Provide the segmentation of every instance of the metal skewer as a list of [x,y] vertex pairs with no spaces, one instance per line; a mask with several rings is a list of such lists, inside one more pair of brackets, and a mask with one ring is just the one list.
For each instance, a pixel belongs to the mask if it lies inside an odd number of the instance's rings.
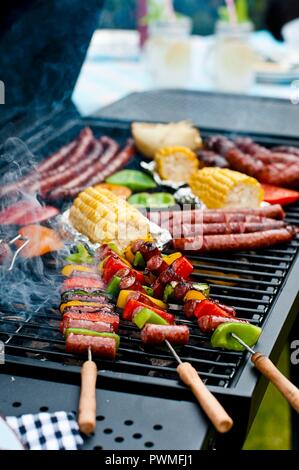
[[251,353],[251,360],[255,367],[277,388],[286,399],[293,408],[299,413],[299,389],[294,385],[282,374],[268,357],[259,352],[255,351],[244,342],[239,336],[234,333],[231,333],[232,337],[242,345],[247,351]]
[[167,339],[164,341],[172,354],[178,362],[177,371],[182,381],[189,387],[199,403],[219,433],[224,433],[230,430],[233,425],[233,421],[212,393],[208,389],[199,376],[195,368],[188,362],[183,362]]
[[[27,246],[30,241],[30,239],[25,239],[24,243],[16,250],[14,254],[10,265],[8,269],[8,271],[11,271],[13,268],[17,257],[22,250]],[[14,242],[20,238],[22,236],[17,236],[12,240],[8,243],[10,244]]]
[[95,431],[96,425],[96,391],[97,371],[97,367],[96,363],[92,360],[92,356],[91,347],[88,347],[88,360],[83,363],[81,370],[81,388],[78,411],[78,422],[80,431],[86,435],[90,434]]

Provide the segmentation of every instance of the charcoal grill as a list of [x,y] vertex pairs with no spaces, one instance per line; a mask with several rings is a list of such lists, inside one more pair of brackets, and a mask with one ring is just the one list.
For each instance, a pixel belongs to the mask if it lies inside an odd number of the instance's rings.
[[[177,381],[176,364],[167,349],[143,350],[135,326],[121,323],[120,334],[122,339],[117,360],[113,362],[102,360],[97,363],[100,373],[101,402],[114,394],[121,397],[117,412],[124,418],[120,425],[124,428],[120,436],[107,430],[112,429],[118,421],[117,413],[112,413],[109,423],[100,416],[97,434],[88,446],[108,448],[129,448],[131,442],[138,446],[138,439],[133,438],[130,425],[122,424],[126,421],[135,421],[137,417],[125,419],[124,407],[136,402],[138,395],[146,398],[150,410],[156,409],[155,423],[146,412],[149,425],[143,421],[143,428],[154,433],[146,441],[142,440],[141,447],[172,448],[195,448],[215,445],[215,440],[208,439],[208,426],[204,418],[199,414],[188,390]],[[298,309],[299,300],[297,279],[299,275],[298,240],[293,240],[290,244],[256,252],[240,252],[227,254],[191,255],[195,270],[194,279],[210,283],[213,297],[236,307],[238,316],[264,328],[258,348],[275,360],[286,340]],[[61,282],[59,267],[49,259],[45,260],[45,273],[52,286],[42,300],[38,297],[35,308],[28,310],[25,304],[7,307],[0,301],[0,340],[5,343],[6,363],[3,369],[9,374],[25,375],[27,379],[19,378],[25,391],[24,380],[32,380],[29,394],[42,388],[42,383],[37,378],[50,381],[49,390],[53,389],[52,380],[59,382],[58,389],[72,409],[76,406],[74,383],[78,384],[81,360],[65,352],[64,341],[58,330],[60,318],[57,309],[59,296],[52,294]],[[191,343],[180,350],[181,359],[191,362],[209,387],[220,399],[235,419],[234,431],[218,441],[217,446],[228,445],[240,446],[244,438],[247,423],[251,423],[265,390],[265,381],[259,377],[253,369],[247,354],[212,349],[208,336],[200,333],[199,329],[190,321],[181,318],[180,322],[188,324],[191,330]],[[31,153],[41,159],[75,137],[85,124],[90,126],[96,135],[107,134],[123,144],[130,133],[129,123],[100,119],[79,120],[65,113],[57,113],[20,136],[26,143]],[[183,437],[179,445],[165,424],[170,418],[165,405],[165,417],[156,411],[163,407],[163,402],[178,404],[184,411],[182,415],[188,419],[187,427],[196,429],[195,415],[205,431],[202,439],[195,440],[189,435],[189,445]],[[268,136],[256,139],[262,144],[269,145],[283,144],[299,146],[299,141]],[[299,204],[287,208],[287,221],[299,225]],[[137,168],[141,158],[138,154],[128,167]],[[7,413],[11,406],[3,387],[0,395],[4,394],[8,409],[2,410]],[[22,149],[13,156],[17,162],[22,156]],[[13,394],[15,404],[19,393],[17,387]],[[11,393],[12,386],[8,381],[6,393]],[[202,135],[210,135],[212,131],[205,130]],[[1,171],[8,170],[3,161]],[[132,438],[124,443],[124,436]],[[51,397],[51,408],[56,400]],[[45,289],[41,282],[40,288]]]

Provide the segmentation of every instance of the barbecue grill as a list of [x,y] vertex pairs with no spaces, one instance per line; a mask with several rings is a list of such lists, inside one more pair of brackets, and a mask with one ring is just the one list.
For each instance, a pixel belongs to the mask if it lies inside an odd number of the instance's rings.
[[[299,263],[297,256],[299,241],[294,239],[290,244],[256,252],[243,252],[224,254],[190,255],[195,268],[194,279],[210,283],[213,296],[226,304],[235,306],[239,317],[263,327],[263,333],[259,342],[261,350],[275,358],[285,341],[298,308],[297,279],[299,272]],[[60,299],[55,294],[61,282],[59,267],[50,256],[44,260],[44,275],[51,280],[48,289],[39,278],[35,285],[43,294],[34,301],[30,309],[18,301],[8,306],[1,302],[0,338],[5,344],[5,368],[15,373],[26,372],[29,376],[55,379],[63,390],[65,380],[69,381],[68,388],[77,383],[82,361],[65,352],[64,340],[58,330],[60,318],[57,308]],[[121,323],[120,332],[122,340],[117,362],[101,360],[97,363],[100,371],[100,387],[115,393],[122,389],[122,404],[127,401],[132,392],[148,396],[149,403],[158,396],[168,400],[192,400],[189,391],[177,381],[176,362],[165,347],[150,353],[142,349],[137,330],[134,326]],[[224,403],[229,412],[235,417],[235,430],[230,434],[237,434],[237,429],[242,426],[243,434],[239,438],[239,443],[244,438],[245,424],[249,419],[249,402],[253,397],[256,406],[261,399],[265,386],[253,370],[247,355],[243,353],[215,350],[210,345],[208,336],[201,333],[196,325],[182,319],[191,328],[191,342],[181,350],[181,359],[190,361],[196,368],[209,387]],[[122,144],[131,133],[128,123],[98,119],[77,120],[63,113],[37,124],[30,132],[20,136],[32,154],[42,158],[72,139],[86,125],[90,126],[96,135],[108,134]],[[299,225],[299,204],[287,208],[287,221]],[[263,144],[290,144],[290,139],[264,137],[258,141]],[[98,444],[106,448],[124,447],[121,440],[117,443],[113,432],[112,441],[109,445],[105,435],[105,445],[101,439]],[[141,157],[138,155],[128,167],[137,168]],[[22,159],[22,152],[17,150],[13,160]],[[114,420],[119,418],[114,417],[108,426],[114,427]],[[6,171],[6,166],[2,164],[1,170]],[[202,135],[210,135],[206,130]],[[164,446],[168,447],[170,443],[165,442]],[[240,418],[240,409],[244,416]],[[162,423],[153,423],[159,427]],[[157,403],[158,410],[162,403]],[[156,445],[161,445],[150,439]]]
[[[248,354],[212,349],[208,336],[201,334],[198,328],[186,319],[182,321],[191,327],[191,342],[180,351],[181,358],[191,362],[212,392],[216,394],[236,423],[233,429],[227,436],[217,437],[187,389],[177,381],[176,362],[165,347],[150,353],[142,348],[135,326],[120,324],[121,346],[115,363],[103,360],[97,361],[100,374],[97,393],[98,411],[96,434],[86,442],[85,447],[99,449],[187,449],[233,447],[242,447],[248,426],[253,420],[266,387],[266,381],[254,372]],[[58,329],[60,317],[57,308],[59,302],[58,289],[61,279],[55,258],[48,256],[43,258],[43,279],[33,262],[26,266],[26,273],[35,286],[30,305],[16,297],[14,302],[7,303],[5,298],[0,299],[0,339],[5,345],[5,365],[1,366],[0,398],[3,411],[6,415],[60,409],[75,410],[77,405],[80,368],[83,360],[66,353],[63,339]],[[195,267],[194,279],[208,282],[211,286],[212,296],[236,308],[238,316],[264,328],[258,348],[275,361],[287,339],[299,307],[298,287],[299,267],[298,251],[299,241],[294,239],[290,244],[265,250],[212,255],[190,255]],[[0,142],[10,135],[19,137],[26,146],[26,154],[37,160],[44,158],[75,137],[84,126],[90,126],[96,135],[108,134],[122,145],[130,134],[130,124],[126,109],[136,109],[136,95],[119,105],[118,120],[114,115],[117,104],[103,111],[102,116],[81,119],[68,100],[48,112],[39,113],[17,122],[18,113],[9,117],[15,124],[15,129],[7,128]],[[261,135],[255,128],[251,134],[245,133],[264,145],[299,145],[295,137],[278,136],[278,131]],[[163,109],[166,101],[171,120],[181,119],[178,113],[184,112],[184,118],[190,118],[190,107],[179,112],[171,103],[176,103],[177,93],[164,94]],[[187,93],[189,103],[200,111],[200,100],[216,103],[226,97]],[[299,204],[287,208],[287,221],[299,225]],[[24,144],[16,146],[11,156],[16,165],[24,163]],[[159,105],[159,95],[150,95],[161,120],[167,120]],[[217,126],[206,127],[200,125],[203,137],[216,133]],[[220,124],[221,132],[230,136],[246,130],[238,128],[233,131],[228,122],[226,132]],[[1,159],[0,164],[1,174],[11,168],[11,163]],[[138,155],[127,167],[137,168],[142,157]],[[144,107],[141,112],[149,119],[155,119]],[[140,94],[141,109],[145,94]],[[23,269],[20,260],[15,269]],[[7,274],[13,280],[14,272]],[[272,110],[276,105],[271,101]]]

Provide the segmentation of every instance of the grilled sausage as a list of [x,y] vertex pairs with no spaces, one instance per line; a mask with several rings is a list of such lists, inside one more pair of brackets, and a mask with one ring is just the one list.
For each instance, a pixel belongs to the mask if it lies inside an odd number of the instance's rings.
[[162,256],[160,254],[152,256],[147,262],[147,264],[146,266],[149,271],[155,274],[159,274],[163,272],[164,270],[168,268],[168,264],[164,261]]
[[229,167],[228,161],[221,155],[210,150],[198,150],[197,154],[200,164],[201,167],[207,166],[210,167],[214,167],[225,168]]
[[64,333],[67,328],[77,328],[86,329],[99,332],[113,332],[113,328],[111,324],[105,322],[97,321],[92,321],[77,319],[68,318],[64,321],[62,321],[62,325],[61,329],[63,333]]
[[[294,236],[295,232],[292,227],[287,226],[286,228],[276,229],[266,231],[247,234],[212,235],[203,236],[202,245],[200,249],[201,252],[207,252],[239,250],[253,250],[270,247],[279,244],[291,241]],[[189,251],[192,251],[192,246],[198,246],[198,241],[195,236],[194,238],[186,238],[173,240],[174,249],[184,250],[187,246]]]
[[[91,186],[104,180],[103,171],[105,167],[114,157],[118,149],[118,144],[112,139],[107,137],[101,139],[101,142],[107,146],[101,156],[101,158],[92,165],[86,167],[84,171],[83,171],[60,188],[55,189],[51,191],[48,197],[51,199],[67,197],[78,194],[82,190],[86,187]],[[80,188],[77,192],[76,188]],[[76,194],[72,194],[75,190]]]
[[195,317],[195,316],[194,312],[196,307],[201,301],[202,300],[193,299],[189,299],[184,305],[183,310],[186,317],[186,318],[191,319]]
[[[87,187],[92,186],[105,180],[109,176],[127,164],[134,154],[135,148],[131,140],[129,140],[126,146],[115,156],[115,147],[110,146],[110,160],[108,164],[104,167],[98,168],[92,167],[93,169],[92,174],[89,179],[85,180],[83,177],[73,182],[65,187],[56,190],[50,193],[50,198],[70,198],[74,197],[83,190]],[[82,179],[85,181],[82,184]],[[103,159],[100,160],[103,162]],[[108,148],[106,151],[108,152]]]
[[299,156],[299,149],[298,147],[288,146],[277,146],[270,149],[274,152],[280,152],[289,154],[294,155],[296,155],[298,158]]
[[171,344],[176,345],[184,345],[188,343],[189,339],[189,330],[187,326],[183,325],[164,325],[146,324],[141,332],[141,339],[144,344],[153,345],[159,345],[163,344],[165,340],[168,340]]
[[199,225],[188,225],[186,224],[182,226],[182,231],[181,235],[184,237],[201,234],[206,235],[215,235],[235,233],[250,233],[269,230],[283,227],[286,225],[285,222],[280,220],[266,219],[268,221],[255,223],[238,222],[218,223],[214,223]]
[[206,333],[210,333],[216,329],[220,324],[229,322],[232,323],[248,323],[248,321],[235,318],[223,317],[211,315],[205,315],[207,316],[203,316],[198,319],[198,325],[202,332]]
[[92,354],[94,356],[115,360],[117,350],[115,338],[94,336],[78,335],[72,333],[67,336],[66,341],[66,352],[74,354],[86,355],[90,346]]
[[115,313],[102,310],[94,313],[86,313],[70,312],[64,313],[62,322],[60,324],[60,331],[62,331],[64,323],[70,319],[85,320],[91,322],[103,322],[111,325],[113,330],[113,331],[117,332],[119,328],[119,316]]

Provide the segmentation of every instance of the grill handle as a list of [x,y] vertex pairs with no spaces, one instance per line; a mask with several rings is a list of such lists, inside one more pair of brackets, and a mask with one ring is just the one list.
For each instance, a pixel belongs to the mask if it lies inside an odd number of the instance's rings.
[[195,368],[188,362],[183,362],[177,366],[177,371],[181,379],[191,390],[199,403],[211,421],[218,432],[223,433],[227,432],[233,427],[233,421],[216,398],[208,389],[199,376]]
[[97,367],[94,361],[88,360],[82,365],[81,372],[81,389],[78,412],[78,423],[80,431],[86,435],[90,434],[95,431],[96,425],[96,391],[97,371]]
[[293,408],[299,413],[299,389],[288,380],[277,368],[270,359],[259,352],[257,352],[252,355],[251,359],[256,368],[270,381],[271,381],[286,399]]

